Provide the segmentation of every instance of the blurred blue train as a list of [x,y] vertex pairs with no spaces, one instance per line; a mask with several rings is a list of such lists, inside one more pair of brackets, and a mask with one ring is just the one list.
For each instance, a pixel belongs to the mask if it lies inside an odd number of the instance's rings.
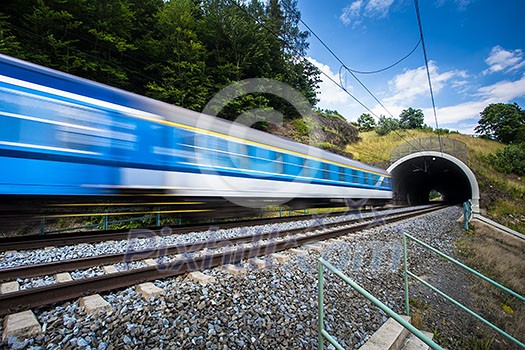
[[[364,198],[383,202],[391,199],[391,178],[387,172],[316,148],[293,142],[233,123],[218,119],[6,56],[0,54],[0,196],[16,195],[43,196],[112,196],[128,193],[152,193],[191,197],[321,199]],[[205,130],[199,127],[203,117],[210,127]]]

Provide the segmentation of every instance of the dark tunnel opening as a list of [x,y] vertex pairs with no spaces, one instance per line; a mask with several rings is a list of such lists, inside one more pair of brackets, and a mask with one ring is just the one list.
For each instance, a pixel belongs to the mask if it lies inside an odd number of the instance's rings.
[[429,156],[425,155],[412,158],[402,162],[390,170],[393,178],[393,185],[394,199],[396,203],[414,205],[424,204],[429,203],[429,195],[432,190],[439,192],[442,196],[443,201],[451,203],[461,203],[472,198],[473,194],[471,181],[465,172],[459,165],[452,161],[438,156]]

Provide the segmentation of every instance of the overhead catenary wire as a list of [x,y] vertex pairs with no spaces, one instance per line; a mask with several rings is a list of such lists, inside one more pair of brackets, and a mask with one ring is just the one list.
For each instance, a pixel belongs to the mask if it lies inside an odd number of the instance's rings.
[[436,127],[436,130],[438,134],[438,138],[440,147],[440,152],[443,152],[443,146],[441,136],[439,132],[439,127],[434,96],[433,91],[430,73],[427,54],[424,38],[421,18],[420,13],[419,4],[418,0],[414,0],[415,7],[418,24],[420,35],[420,39],[422,47],[426,69],[431,99]]
[[352,69],[347,67],[348,70],[354,73],[359,74],[364,74],[362,75],[369,74],[375,74],[383,72],[392,68],[400,63],[412,55],[419,46],[421,43],[421,39],[418,40],[418,41],[411,51],[400,59],[395,62],[392,64],[380,69],[371,71],[363,71]]
[[[310,32],[332,55],[353,77],[368,93],[392,118],[396,118],[394,116],[372,92],[366,86],[347,66],[335,53],[300,17],[299,20]],[[417,149],[413,144],[396,130],[393,130],[397,135],[407,143],[413,147]],[[368,108],[366,109],[369,111],[379,120],[379,117]],[[282,2],[290,9],[289,5],[286,0]],[[422,150],[424,149],[423,145],[417,140]],[[342,87],[344,91],[347,91],[346,88]],[[414,49],[410,54],[416,50]],[[329,79],[333,81],[333,79]]]
[[[229,0],[229,2],[236,6],[259,25],[282,42],[283,45],[291,49],[296,56],[296,57],[301,59],[301,61],[307,61],[311,63],[308,59],[301,54],[297,53],[294,47],[289,44],[276,33],[271,29],[263,23],[259,21],[253,16],[242,6],[234,0]],[[376,113],[372,110],[356,97],[351,93],[343,86],[335,81],[331,76],[319,69],[319,72],[348,95],[370,113],[379,119]],[[380,162],[385,161],[378,156],[371,153],[364,152],[362,153],[367,153],[370,157],[374,158]]]

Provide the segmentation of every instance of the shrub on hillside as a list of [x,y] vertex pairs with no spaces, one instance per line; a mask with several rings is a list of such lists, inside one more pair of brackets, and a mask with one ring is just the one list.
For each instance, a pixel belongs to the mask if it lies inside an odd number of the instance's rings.
[[379,121],[375,130],[378,135],[383,136],[388,134],[392,131],[400,129],[400,123],[398,119],[381,116],[379,119]]
[[518,175],[525,175],[525,142],[520,144],[515,144],[509,145],[494,154],[490,159],[491,162],[496,169],[497,170],[504,173],[514,173]]

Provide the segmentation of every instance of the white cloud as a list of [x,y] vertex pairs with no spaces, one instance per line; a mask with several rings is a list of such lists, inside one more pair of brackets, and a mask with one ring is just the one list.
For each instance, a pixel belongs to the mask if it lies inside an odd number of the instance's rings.
[[[451,106],[441,107],[437,108],[438,123],[442,126],[449,126],[452,124],[458,123],[463,120],[475,118],[479,120],[479,113],[489,104],[485,101],[481,100],[482,101],[471,101]],[[425,115],[425,123],[434,127],[435,127],[435,121],[432,108],[424,108],[423,111]]]
[[360,17],[361,8],[363,3],[363,0],[357,0],[352,3],[343,9],[343,11],[340,17],[339,17],[341,21],[342,21],[344,25],[348,25],[353,22],[354,22],[354,26],[359,20],[355,21]]
[[[397,103],[402,102],[406,104],[409,104],[414,101],[417,97],[429,94],[429,88],[426,67],[423,66],[418,68],[410,70],[410,69],[398,75],[388,82],[393,95],[384,99],[388,103]],[[468,77],[467,72],[455,70],[439,73],[437,65],[434,61],[429,61],[429,69],[434,93],[438,93],[444,86],[446,82],[454,78],[464,78]]]
[[374,17],[381,18],[386,16],[394,0],[369,0],[365,8],[365,14],[370,17]]
[[486,75],[493,73],[502,71],[509,72],[517,70],[525,66],[525,62],[523,59],[523,53],[521,49],[517,49],[512,51],[505,50],[500,46],[494,46],[489,55],[485,61],[489,66],[489,68],[482,72]]
[[[328,79],[325,75],[322,74],[320,75],[321,81],[319,85],[318,97],[323,105],[327,108],[331,105],[348,103],[350,99],[350,96]],[[339,75],[333,72],[329,66],[318,61],[310,57],[306,57],[309,61],[324,73],[331,78],[336,82],[339,83]],[[353,89],[350,87],[345,87],[348,89]]]
[[349,26],[351,23],[354,28],[357,26],[362,24],[364,18],[382,18],[387,16],[391,6],[395,0],[355,0],[347,6],[343,8],[342,13],[339,17],[343,24]]
[[[525,74],[521,79],[514,81],[502,81],[488,86],[480,87],[475,95],[478,99],[455,105],[437,108],[438,122],[446,127],[454,128],[449,125],[453,124],[462,125],[461,121],[469,119],[479,119],[479,113],[488,105],[492,103],[508,103],[517,98],[525,97]],[[425,108],[423,111],[425,115],[425,122],[430,125],[435,125],[433,114],[432,108]],[[473,127],[477,124],[473,124],[474,126],[459,130],[461,131],[471,130],[467,133],[473,133]]]
[[513,81],[501,81],[494,84],[488,86],[482,87],[478,90],[478,95],[484,98],[484,100],[490,100],[490,103],[495,102],[508,102],[516,98],[525,96],[525,73],[519,80]]

